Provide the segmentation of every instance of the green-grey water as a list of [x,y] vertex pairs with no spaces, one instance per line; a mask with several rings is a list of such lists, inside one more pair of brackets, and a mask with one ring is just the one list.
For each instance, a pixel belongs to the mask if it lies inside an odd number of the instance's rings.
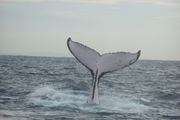
[[180,120],[180,61],[166,61],[140,60],[131,66],[105,75],[101,78],[99,86],[100,105],[91,105],[87,103],[88,96],[91,85],[92,79],[90,72],[73,58],[36,57],[16,56],[5,56],[1,55],[0,58],[0,119],[5,120],[60,120],[128,120]]

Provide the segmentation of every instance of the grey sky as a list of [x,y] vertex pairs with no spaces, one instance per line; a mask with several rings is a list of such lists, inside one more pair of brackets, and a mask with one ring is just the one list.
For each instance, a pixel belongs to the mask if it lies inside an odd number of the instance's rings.
[[140,49],[142,50],[142,54],[141,59],[152,59],[175,60],[180,60],[180,7],[180,0],[0,0],[0,54],[21,55],[56,56],[71,56],[71,55],[66,46],[66,41],[69,36],[74,40],[85,44],[95,49],[101,53],[110,52],[122,51],[135,52]]

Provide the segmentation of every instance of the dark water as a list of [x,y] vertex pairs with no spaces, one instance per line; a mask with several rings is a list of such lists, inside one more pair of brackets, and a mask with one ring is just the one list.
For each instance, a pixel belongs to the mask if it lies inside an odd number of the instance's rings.
[[100,81],[99,95],[100,99],[100,105],[90,105],[86,103],[88,95],[89,88],[91,84],[91,76],[89,72],[73,58],[59,58],[37,57],[0,56],[0,120],[57,120],[125,120],[180,120],[180,61],[148,61],[142,60],[127,68],[105,75]]

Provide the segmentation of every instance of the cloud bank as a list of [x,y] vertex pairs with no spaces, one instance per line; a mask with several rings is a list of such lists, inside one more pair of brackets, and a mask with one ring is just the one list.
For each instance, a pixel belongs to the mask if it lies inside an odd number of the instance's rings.
[[137,4],[151,4],[155,5],[168,6],[175,6],[180,5],[180,1],[178,0],[0,0],[0,4],[3,3],[22,3],[29,2],[33,3],[48,2],[62,2],[77,3],[95,4],[110,5],[118,4],[122,3]]

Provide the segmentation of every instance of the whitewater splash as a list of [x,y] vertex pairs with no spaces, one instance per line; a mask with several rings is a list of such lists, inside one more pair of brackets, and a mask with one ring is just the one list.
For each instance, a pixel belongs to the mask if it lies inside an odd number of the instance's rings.
[[124,98],[112,95],[102,95],[101,99],[102,103],[99,105],[90,105],[86,102],[87,100],[88,93],[86,91],[74,90],[61,90],[63,89],[57,90],[50,86],[44,86],[39,88],[38,88],[27,96],[28,100],[28,103],[31,104],[38,105],[46,107],[67,107],[73,109],[77,109],[80,111],[97,113],[99,112],[116,113],[120,113],[118,112],[125,113],[141,113],[148,110],[150,108],[149,107],[143,104],[142,104],[136,100],[134,100],[130,98]]

